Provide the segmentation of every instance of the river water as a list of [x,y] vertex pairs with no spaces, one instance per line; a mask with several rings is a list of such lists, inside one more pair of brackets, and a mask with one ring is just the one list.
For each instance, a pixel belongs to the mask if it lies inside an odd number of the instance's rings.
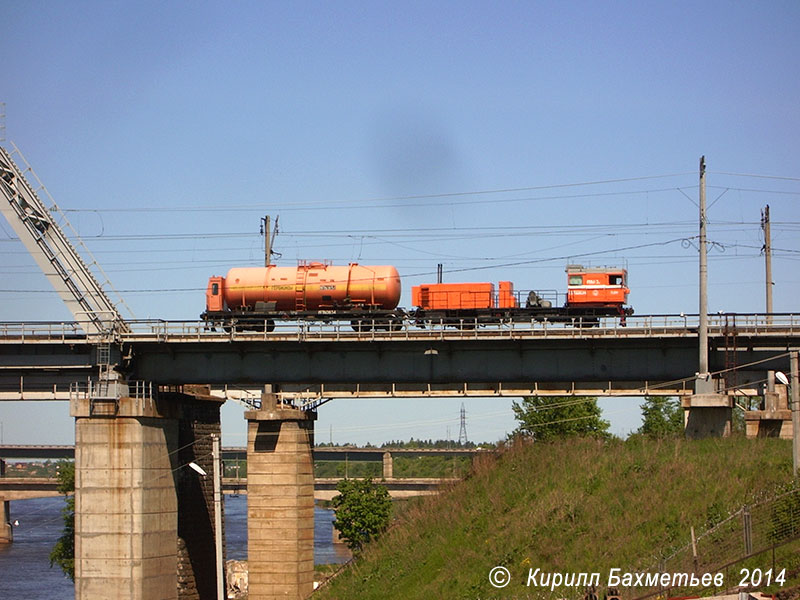
[[[0,544],[0,600],[51,600],[74,599],[73,583],[63,576],[59,566],[49,567],[49,554],[55,542],[61,534],[63,524],[61,513],[65,499],[58,497],[11,502],[11,521],[18,520],[19,524],[14,530],[14,542],[10,544]],[[225,496],[225,506],[227,558],[241,560],[247,557],[247,510],[246,495],[236,496]],[[332,544],[332,529],[333,511],[316,507],[315,512],[315,564],[343,563],[350,557],[345,547]]]

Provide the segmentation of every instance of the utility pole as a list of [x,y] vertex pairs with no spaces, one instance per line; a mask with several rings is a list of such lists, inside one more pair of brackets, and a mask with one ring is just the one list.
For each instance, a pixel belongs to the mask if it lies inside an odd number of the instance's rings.
[[798,356],[800,353],[796,350],[792,350],[790,354],[790,364],[791,372],[790,376],[791,406],[793,437],[793,472],[795,479],[798,475],[798,470],[800,467],[800,381],[799,366],[800,360]]
[[713,393],[713,383],[709,374],[708,353],[708,318],[707,295],[707,262],[706,175],[705,157],[700,157],[699,179],[699,326],[698,330],[699,346],[699,360],[698,377],[695,388],[695,393],[701,394],[708,393]]
[[[770,219],[769,205],[766,205],[761,214],[761,224],[765,241],[763,249],[765,257],[766,297],[766,318],[767,324],[772,324],[773,320],[772,318],[773,308],[772,289],[774,284],[772,280],[772,263]],[[774,371],[767,371],[767,392],[775,392],[775,375]]]
[[262,226],[262,230],[265,240],[265,267],[269,267],[271,264],[271,247],[272,239],[271,241],[270,222],[270,216],[266,216],[261,219]]
[[214,494],[214,527],[216,566],[217,594],[217,600],[225,600],[226,596],[222,544],[222,512],[220,460],[220,437],[212,433],[213,486]]
[[769,205],[762,210],[762,218],[761,223],[764,234],[765,242],[763,247],[765,258],[766,284],[766,302],[767,322],[772,323],[773,302],[772,297],[772,290],[774,283],[772,280],[772,260]]

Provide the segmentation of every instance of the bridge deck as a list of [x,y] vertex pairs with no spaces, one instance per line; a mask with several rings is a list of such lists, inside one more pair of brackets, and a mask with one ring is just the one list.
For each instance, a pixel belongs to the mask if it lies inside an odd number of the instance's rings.
[[[493,326],[455,328],[432,322],[424,330],[407,325],[396,331],[355,332],[343,323],[280,324],[274,332],[207,331],[203,322],[134,321],[129,333],[115,334],[113,341],[79,333],[74,324],[38,323],[0,323],[0,400],[69,398],[70,384],[98,377],[97,346],[102,341],[111,343],[112,362],[119,365],[128,381],[145,381],[167,386],[195,383],[255,389],[269,382],[310,402],[324,397],[503,396],[577,394],[611,395],[686,394],[692,391],[697,364],[697,317],[693,315],[652,315],[630,317],[624,327],[617,319],[603,319],[598,327],[578,327],[549,323],[499,323]],[[709,365],[717,374],[736,368],[736,376],[727,380],[724,385],[754,393],[766,370],[789,370],[787,350],[800,346],[800,315],[722,315],[710,316]]]
[[[202,321],[177,321],[149,320],[128,322],[132,331],[115,334],[114,341],[133,343],[219,343],[263,341],[276,342],[386,341],[475,340],[543,338],[592,339],[614,337],[696,337],[699,320],[697,315],[644,315],[628,317],[624,323],[612,318],[602,319],[598,327],[582,326],[580,320],[568,323],[499,321],[493,324],[482,324],[466,321],[457,327],[440,321],[427,323],[424,329],[408,322],[396,330],[375,329],[354,332],[348,323],[278,323],[272,332],[254,332],[233,328],[230,332],[212,330]],[[800,336],[800,314],[725,314],[709,315],[709,335],[713,337],[734,335],[781,336]],[[0,343],[44,343],[61,342],[67,344],[96,343],[109,340],[101,335],[87,336],[76,323],[64,322],[0,322]]]

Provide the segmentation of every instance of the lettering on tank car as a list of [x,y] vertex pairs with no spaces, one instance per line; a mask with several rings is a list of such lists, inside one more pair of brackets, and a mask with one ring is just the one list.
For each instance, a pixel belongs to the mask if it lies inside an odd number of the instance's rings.
[[293,291],[295,286],[291,285],[273,285],[271,286],[266,286],[266,289],[272,291]]
[[336,285],[321,285],[320,284],[319,289],[325,291],[332,291],[336,290]]

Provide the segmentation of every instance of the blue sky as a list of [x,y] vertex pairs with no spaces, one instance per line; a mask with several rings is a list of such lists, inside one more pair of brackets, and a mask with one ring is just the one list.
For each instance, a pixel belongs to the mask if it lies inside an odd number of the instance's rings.
[[[410,304],[410,286],[434,280],[437,263],[444,263],[445,281],[513,280],[519,289],[564,290],[566,262],[628,265],[632,305],[639,314],[697,312],[697,251],[685,242],[697,234],[697,164],[705,154],[709,172],[710,311],[758,312],[765,307],[760,209],[770,203],[774,233],[775,311],[795,311],[800,282],[795,268],[800,250],[798,79],[800,7],[796,2],[745,3],[741,2],[235,2],[1,2],[0,51],[6,58],[0,96],[5,105],[5,139],[17,144],[139,318],[195,319],[203,310],[205,280],[234,266],[259,265],[263,259],[258,220],[265,214],[280,215],[279,264],[315,259],[396,265],[404,277],[403,305]],[[334,402],[320,409],[319,438],[377,443],[389,438],[458,436],[459,401]],[[4,221],[0,224],[1,320],[62,320],[70,317]],[[0,405],[5,441],[35,442],[70,441],[71,422],[59,407],[30,408]],[[468,401],[468,430],[472,439],[496,440],[515,427],[508,401]],[[617,432],[637,427],[637,400],[604,400]],[[245,431],[238,406],[225,408],[227,441]],[[47,415],[52,428],[30,427],[29,411]]]

